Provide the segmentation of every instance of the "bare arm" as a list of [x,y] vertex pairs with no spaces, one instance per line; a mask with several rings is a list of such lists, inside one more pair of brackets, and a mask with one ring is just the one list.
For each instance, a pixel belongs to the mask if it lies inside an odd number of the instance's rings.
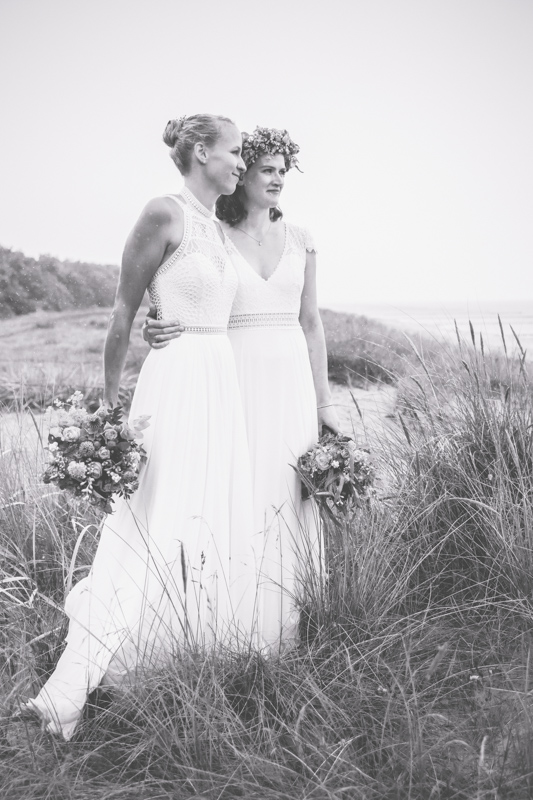
[[307,342],[317,401],[317,408],[319,428],[320,433],[323,425],[327,425],[335,432],[340,432],[338,420],[332,401],[328,379],[327,356],[326,344],[322,322],[318,311],[316,285],[316,254],[308,251],[306,261],[304,285],[302,293],[299,319]]
[[114,307],[111,316],[104,351],[104,368],[105,378],[104,403],[108,406],[113,406],[117,403],[120,381],[126,357],[132,324],[148,284],[163,261],[170,247],[178,246],[183,234],[183,215],[177,207],[170,212],[169,201],[159,198],[149,202],[143,211],[128,238],[125,246]]

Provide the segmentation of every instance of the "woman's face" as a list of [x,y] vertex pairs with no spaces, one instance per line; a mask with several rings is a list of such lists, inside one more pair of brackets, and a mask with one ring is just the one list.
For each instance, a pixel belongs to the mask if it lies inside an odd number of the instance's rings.
[[241,156],[242,138],[239,130],[233,124],[227,123],[222,126],[219,137],[213,146],[206,148],[207,159],[206,164],[206,174],[220,194],[228,195],[233,193],[239,179],[246,168]]
[[286,174],[285,158],[280,154],[260,156],[247,170],[242,179],[243,195],[245,206],[253,206],[261,208],[274,208],[278,205],[280,194],[283,188]]

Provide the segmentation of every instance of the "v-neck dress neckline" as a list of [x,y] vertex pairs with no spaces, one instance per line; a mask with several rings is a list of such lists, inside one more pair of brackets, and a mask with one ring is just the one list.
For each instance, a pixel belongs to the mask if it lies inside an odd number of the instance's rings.
[[267,279],[265,278],[257,272],[247,259],[242,253],[231,238],[227,233],[225,235],[231,246],[248,267],[256,276],[261,281],[268,284],[277,272],[282,263],[287,250],[288,234],[288,227],[286,223],[284,223],[284,240],[282,252],[274,269]]

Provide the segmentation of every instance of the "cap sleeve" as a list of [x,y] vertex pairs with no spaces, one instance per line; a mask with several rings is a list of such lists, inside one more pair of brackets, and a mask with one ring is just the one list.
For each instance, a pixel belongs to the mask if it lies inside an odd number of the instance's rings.
[[290,249],[305,255],[306,252],[317,252],[313,237],[312,236],[308,229],[302,226],[287,223],[288,241],[288,246]]
[[308,229],[304,227],[303,232],[303,236],[304,240],[305,248],[307,252],[312,252],[316,253],[317,249],[315,245],[313,237]]

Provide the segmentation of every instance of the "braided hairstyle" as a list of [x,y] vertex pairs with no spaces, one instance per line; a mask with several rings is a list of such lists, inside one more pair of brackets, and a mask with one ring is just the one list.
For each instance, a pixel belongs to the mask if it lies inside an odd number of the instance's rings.
[[195,144],[202,141],[208,148],[214,145],[220,136],[222,125],[226,123],[234,124],[233,120],[221,115],[201,114],[191,115],[169,120],[163,134],[163,140],[171,150],[170,155],[181,174],[185,176],[190,171]]

